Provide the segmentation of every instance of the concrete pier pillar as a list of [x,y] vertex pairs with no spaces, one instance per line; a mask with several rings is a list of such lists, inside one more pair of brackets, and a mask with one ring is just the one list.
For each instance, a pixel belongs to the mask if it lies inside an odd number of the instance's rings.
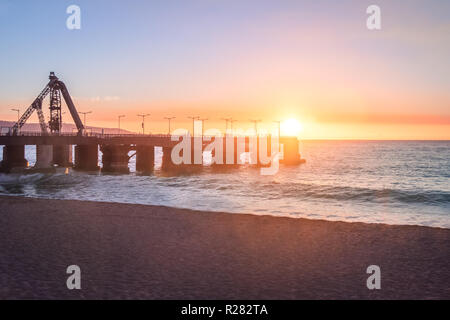
[[284,137],[280,138],[280,144],[282,144],[283,155],[283,159],[280,160],[280,163],[288,165],[297,165],[304,162],[305,161],[301,159],[299,152],[299,142],[297,138],[295,137]]
[[[223,146],[222,164],[214,163],[213,166],[215,168],[230,168],[238,166],[239,164],[240,157],[238,145],[238,141],[237,137],[233,137],[229,138],[224,137],[222,142]],[[212,156],[215,157],[215,150],[212,151]]]
[[130,145],[101,145],[100,150],[103,152],[102,159],[103,168],[102,166],[102,172],[127,173],[129,173],[129,169],[128,165],[129,159],[128,153],[130,150]]
[[203,144],[202,137],[194,137],[193,139],[192,137],[191,150],[191,164],[185,165],[183,165],[188,172],[195,172],[200,171],[203,167]]
[[69,167],[73,166],[73,157],[72,146],[70,145],[54,145],[53,148],[53,163],[61,167]]
[[[195,164],[194,161],[194,157],[195,149],[191,146],[191,164],[187,164],[183,163],[179,164],[175,164],[172,160],[171,156],[172,148],[167,148],[163,147],[162,170],[166,172],[177,174],[187,174],[197,172],[202,169],[202,162]],[[184,157],[183,156],[184,149],[180,153],[180,157]],[[197,158],[197,162],[199,162],[198,160]]]
[[98,161],[98,147],[97,143],[92,145],[77,145],[75,148],[75,169],[83,171],[95,171],[99,170]]
[[266,166],[270,166],[271,161],[272,143],[272,139],[270,135],[268,136],[262,136],[258,137],[257,144],[257,157],[256,155],[257,162],[257,166],[261,166],[265,167]]
[[154,168],[154,159],[155,155],[154,146],[147,146],[140,145],[136,146],[136,170],[140,172],[153,172]]
[[249,160],[251,165],[257,165],[260,163],[259,148],[259,144],[260,138],[255,136],[250,136],[245,137],[245,151],[249,153]]
[[226,138],[224,142],[224,164],[228,166],[235,166],[239,165],[240,155],[239,153],[238,155],[238,141],[237,137],[233,137],[230,139],[231,138]]
[[203,165],[203,137],[194,137],[192,138],[191,147],[191,164],[196,165]]
[[[217,153],[215,149],[213,149],[212,151],[211,149],[211,153],[212,161],[213,161],[212,165],[215,169],[217,167],[223,166],[223,163],[225,163],[225,158],[226,157],[222,156],[222,163],[219,163],[220,156],[220,154],[216,160],[216,153]],[[223,151],[223,156],[225,153],[223,149]]]
[[242,164],[241,161],[241,149],[238,145],[238,143],[240,143],[239,139],[236,137],[234,137],[234,147],[233,145],[234,151],[234,163],[235,165],[239,165]]
[[246,136],[244,139],[245,145],[244,150],[245,148],[245,152],[250,152],[250,137]]
[[3,147],[3,159],[0,164],[0,171],[5,172],[10,172],[18,169],[20,170],[28,167],[28,162],[25,158],[25,145],[7,145]]
[[162,165],[161,169],[165,171],[172,171],[176,169],[177,165],[174,164],[171,157],[172,149],[172,148],[167,147],[163,147],[162,150],[163,150]]
[[53,146],[51,145],[36,145],[36,162],[34,168],[39,169],[48,169],[53,167]]

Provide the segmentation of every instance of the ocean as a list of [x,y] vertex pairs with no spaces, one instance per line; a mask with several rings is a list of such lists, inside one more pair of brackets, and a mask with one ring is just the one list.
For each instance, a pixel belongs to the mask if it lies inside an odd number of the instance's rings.
[[[301,141],[301,155],[307,162],[296,167],[281,166],[278,174],[271,176],[260,175],[259,169],[245,166],[224,172],[216,172],[207,167],[200,174],[179,176],[166,176],[160,172],[162,152],[156,147],[156,169],[154,175],[140,175],[135,172],[135,157],[130,160],[131,173],[127,175],[81,173],[71,170],[66,174],[0,174],[0,194],[42,198],[84,200],[159,205],[200,210],[296,217],[337,221],[377,223],[400,225],[417,225],[450,228],[450,141]],[[35,146],[26,146],[26,157],[31,166],[35,161]],[[210,162],[210,156],[205,155],[205,163]]]

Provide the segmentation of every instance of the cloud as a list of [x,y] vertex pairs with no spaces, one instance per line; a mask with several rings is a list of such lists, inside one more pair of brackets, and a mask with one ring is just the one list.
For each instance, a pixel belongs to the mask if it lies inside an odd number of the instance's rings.
[[104,101],[116,101],[120,100],[120,97],[116,96],[106,96],[105,98],[104,96]]
[[109,101],[116,101],[120,100],[120,97],[116,96],[108,96],[102,97],[96,96],[98,97],[91,97],[89,100],[92,102]]

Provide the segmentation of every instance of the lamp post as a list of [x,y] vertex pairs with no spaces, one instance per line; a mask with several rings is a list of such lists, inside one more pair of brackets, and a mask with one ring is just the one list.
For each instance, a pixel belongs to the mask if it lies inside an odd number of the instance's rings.
[[171,120],[175,119],[177,117],[165,117],[163,118],[168,120],[168,133],[170,136],[171,132]]
[[195,120],[197,120],[201,117],[197,116],[190,116],[187,118],[192,119],[192,136],[194,136]]
[[257,126],[258,123],[262,121],[260,120],[249,120],[254,123],[254,128],[256,137],[258,135]]
[[17,120],[18,118],[17,122],[19,122],[20,118],[20,109],[11,109],[11,111],[13,111],[17,112]]
[[231,131],[233,134],[233,123],[238,121],[236,120],[235,120],[231,118],[229,119]]
[[92,112],[93,111],[89,111],[87,112],[79,112],[79,113],[84,115],[84,127],[85,131],[87,129],[86,126],[86,116],[87,114],[91,114]]
[[150,114],[138,114],[139,117],[142,117],[142,125],[143,133],[145,136],[145,118],[148,116],[150,116]]
[[231,119],[232,121],[232,118],[223,118],[220,120],[224,120],[226,123],[226,129],[225,134],[228,130],[228,124]]
[[281,138],[281,121],[277,120],[279,121],[275,121],[273,122],[278,124],[278,138]]
[[118,133],[120,136],[121,126],[121,118],[125,117],[125,115],[119,115],[118,118]]
[[60,122],[59,126],[60,125],[59,129],[60,135],[63,131],[63,120],[62,115],[66,114],[65,110],[64,112],[61,112],[61,117]]
[[17,112],[17,120],[18,118],[17,123],[18,124],[20,120],[20,109],[11,109],[11,111],[13,111]]
[[204,121],[206,121],[209,119],[205,118],[201,118],[203,119],[199,119],[202,123],[202,137],[203,139],[204,131]]

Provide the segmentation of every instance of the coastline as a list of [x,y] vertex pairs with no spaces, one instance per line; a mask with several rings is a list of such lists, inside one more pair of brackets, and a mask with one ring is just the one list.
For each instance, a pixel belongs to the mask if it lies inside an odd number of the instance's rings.
[[[450,299],[450,229],[407,225],[401,226],[391,225],[341,222],[261,215],[220,213],[147,205],[29,198],[0,196],[0,299],[276,299]],[[66,267],[73,264],[79,265],[82,273],[82,290],[70,290],[66,288]],[[381,290],[368,290],[366,285],[368,265],[379,265],[381,269]]]

